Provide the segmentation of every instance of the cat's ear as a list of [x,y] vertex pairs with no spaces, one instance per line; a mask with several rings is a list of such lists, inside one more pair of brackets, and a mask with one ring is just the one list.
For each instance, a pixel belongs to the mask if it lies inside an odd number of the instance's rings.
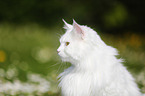
[[74,19],[73,20],[73,27],[77,33],[77,34],[81,36],[82,40],[84,36],[84,31],[82,29],[79,24],[78,25]]
[[72,25],[68,24],[63,18],[62,20],[64,23],[65,24],[63,28],[66,29],[68,29],[72,27]]

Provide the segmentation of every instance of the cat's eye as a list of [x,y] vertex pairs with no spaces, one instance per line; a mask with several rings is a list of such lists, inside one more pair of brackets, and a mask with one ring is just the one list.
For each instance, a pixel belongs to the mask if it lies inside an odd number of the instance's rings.
[[71,42],[66,42],[65,44],[67,47],[70,43]]

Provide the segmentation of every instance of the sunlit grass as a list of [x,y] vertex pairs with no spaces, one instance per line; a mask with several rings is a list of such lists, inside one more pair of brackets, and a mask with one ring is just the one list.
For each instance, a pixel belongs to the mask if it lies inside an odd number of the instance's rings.
[[[30,94],[42,96],[42,94],[54,94],[58,92],[58,90],[56,86],[57,82],[56,78],[58,73],[55,73],[59,70],[57,70],[59,67],[58,61],[56,53],[56,49],[58,46],[58,38],[59,40],[57,33],[60,31],[54,30],[49,30],[51,29],[41,27],[37,25],[18,26],[4,25],[0,25],[0,73],[1,78],[0,80],[0,84],[2,89],[0,92],[2,94],[16,95],[19,94],[26,94],[30,95]],[[41,80],[43,81],[37,82],[30,82],[29,78],[29,74],[38,74],[40,75],[42,79]],[[41,84],[40,82],[44,82],[44,80],[49,82],[45,82],[48,84]],[[49,67],[53,65],[56,64],[54,67]],[[29,88],[25,88],[25,87],[25,86]],[[52,87],[55,86],[55,88]],[[36,80],[38,79],[37,77]],[[22,90],[25,89],[27,90]]]
[[[56,53],[56,50],[59,45],[59,35],[57,35],[62,33],[62,29],[58,28],[48,28],[36,25],[36,24],[21,25],[1,24],[0,27],[0,86],[2,86],[0,90],[0,96],[11,95],[20,96],[18,95],[33,96],[59,96],[59,90],[57,87],[57,75],[62,71],[64,67],[58,59],[58,57]],[[119,50],[120,56],[121,58],[125,59],[124,65],[126,66],[136,79],[137,82],[139,86],[142,90],[142,92],[145,92],[145,44],[145,40],[143,37],[136,34],[126,34],[123,36],[112,36],[114,35],[101,34],[102,37],[105,42],[110,45],[115,47]]]

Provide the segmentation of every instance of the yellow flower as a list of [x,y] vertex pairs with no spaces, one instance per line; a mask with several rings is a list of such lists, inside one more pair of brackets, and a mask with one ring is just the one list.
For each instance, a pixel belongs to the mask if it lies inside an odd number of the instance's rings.
[[6,58],[6,55],[4,51],[2,50],[0,50],[0,63],[5,62]]
[[135,34],[132,34],[130,40],[130,45],[133,46],[137,48],[141,46],[142,44],[141,40],[139,36]]

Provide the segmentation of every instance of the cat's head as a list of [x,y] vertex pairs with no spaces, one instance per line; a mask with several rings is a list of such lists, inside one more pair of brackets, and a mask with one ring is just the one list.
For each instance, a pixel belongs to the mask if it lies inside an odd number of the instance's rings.
[[65,24],[64,28],[66,29],[66,33],[65,34],[61,36],[60,41],[60,46],[57,50],[57,51],[60,56],[63,62],[64,61],[74,63],[74,62],[78,62],[82,59],[88,58],[87,57],[88,55],[93,53],[96,48],[97,48],[99,54],[99,50],[105,46],[105,44],[100,38],[95,31],[90,28],[86,26],[84,26],[77,24],[73,19],[73,24],[71,25],[67,23],[63,20]]

